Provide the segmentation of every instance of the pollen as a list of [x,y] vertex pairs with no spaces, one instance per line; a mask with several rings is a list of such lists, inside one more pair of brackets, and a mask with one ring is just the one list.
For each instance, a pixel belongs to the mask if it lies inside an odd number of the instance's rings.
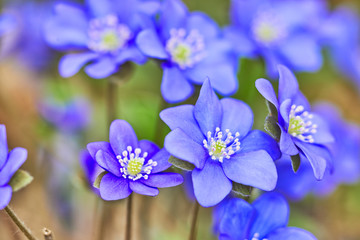
[[298,138],[302,141],[312,143],[314,142],[313,133],[314,135],[317,131],[317,125],[312,122],[313,115],[306,111],[304,111],[304,107],[300,105],[299,106],[295,105],[292,105],[290,111],[289,120],[288,133],[294,137]]

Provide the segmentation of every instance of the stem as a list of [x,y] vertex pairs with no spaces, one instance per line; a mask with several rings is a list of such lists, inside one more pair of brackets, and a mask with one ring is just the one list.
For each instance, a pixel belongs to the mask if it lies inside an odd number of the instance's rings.
[[192,219],[190,235],[189,240],[196,240],[197,230],[197,224],[198,226],[197,222],[199,211],[200,206],[198,202],[196,201],[194,208]]
[[131,240],[131,236],[132,222],[132,194],[128,197],[127,202],[127,212],[125,233],[125,239],[127,240]]
[[[161,145],[163,144],[163,136],[164,124],[160,118],[159,116],[157,119],[155,130],[155,134],[154,139],[156,144]],[[162,98],[161,98],[159,106],[159,113],[164,109],[168,107],[170,105]]]
[[13,210],[8,206],[4,209],[9,216],[12,220],[17,226],[24,234],[29,240],[39,240],[31,233],[30,229],[28,229],[23,221],[19,219]]
[[43,231],[44,239],[47,240],[54,240],[52,232],[50,229],[44,228]]
[[110,80],[108,80],[107,91],[107,98],[108,120],[108,124],[110,125],[112,121],[116,118],[116,103],[115,105],[116,99],[116,90],[117,84]]

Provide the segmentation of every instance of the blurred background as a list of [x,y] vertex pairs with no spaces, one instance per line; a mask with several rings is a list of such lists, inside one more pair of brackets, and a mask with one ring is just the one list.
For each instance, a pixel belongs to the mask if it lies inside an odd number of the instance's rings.
[[[2,41],[2,54],[0,62],[0,123],[6,125],[9,145],[10,149],[19,146],[27,148],[29,153],[28,160],[22,168],[30,172],[34,177],[33,183],[13,196],[10,205],[40,238],[43,226],[49,228],[54,232],[56,239],[91,239],[96,235],[100,209],[111,209],[106,218],[106,228],[105,239],[123,239],[125,201],[103,203],[89,187],[80,163],[80,151],[85,148],[87,143],[95,141],[108,141],[108,128],[106,102],[107,84],[106,80],[95,80],[82,73],[66,79],[59,76],[57,66],[61,54],[52,50],[44,44],[39,46],[37,41],[41,41],[41,24],[50,12],[50,1],[1,1],[0,6],[17,12],[24,19],[13,38]],[[360,184],[344,186],[340,186],[331,195],[321,198],[308,196],[303,201],[291,204],[290,226],[295,226],[309,230],[319,239],[340,240],[360,240]],[[116,118],[127,120],[134,128],[139,139],[147,139],[155,141],[161,146],[165,135],[170,130],[158,119],[158,114],[164,106],[160,92],[162,71],[154,61],[149,61],[143,66],[132,65],[132,71],[128,81],[118,83],[116,75],[110,78],[118,85],[115,91],[117,109]],[[192,210],[194,204],[187,196],[182,185],[174,188],[161,189],[158,197],[154,198],[135,195],[133,219],[134,219],[133,231],[134,239],[186,239],[189,233]],[[311,102],[326,101],[333,103],[348,121],[360,124],[360,94],[354,84],[335,70],[324,50],[324,64],[320,72],[297,74],[301,89]],[[257,78],[266,77],[264,63],[260,60],[244,60],[239,63],[239,89],[235,96],[249,104],[255,113],[254,128],[263,130],[263,123],[267,113],[263,99],[253,86]],[[222,26],[229,24],[229,0],[184,0],[189,9],[204,11]],[[66,109],[70,105],[74,108],[80,107],[83,128],[73,132],[71,124],[64,128],[57,126],[56,112],[51,112],[51,106],[58,106],[59,111]],[[0,210],[0,240],[25,239],[22,234],[10,220],[4,212]],[[198,239],[217,239],[212,235],[211,222],[211,209],[200,208]],[[360,0],[330,0],[329,5],[334,9],[339,5],[347,5],[354,10],[360,10]]]

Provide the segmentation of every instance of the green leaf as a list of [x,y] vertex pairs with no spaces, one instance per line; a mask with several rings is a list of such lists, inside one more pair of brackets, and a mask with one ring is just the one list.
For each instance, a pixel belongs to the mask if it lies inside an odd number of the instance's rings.
[[275,106],[270,102],[266,100],[265,102],[269,112],[269,115],[273,117],[277,122],[278,119],[278,112]]
[[277,124],[277,119],[274,118],[274,117],[270,115],[266,117],[264,125],[265,130],[275,139],[278,141],[280,140],[281,132],[281,131],[278,125]]
[[252,187],[244,185],[234,182],[233,181],[232,191],[235,196],[241,198],[245,197],[249,197],[250,196],[252,191]]
[[167,160],[176,167],[186,171],[192,171],[195,167],[194,165],[190,163],[179,159],[173,156],[169,156],[171,157]]
[[290,156],[291,158],[293,171],[296,173],[298,170],[300,166],[300,156],[298,153],[297,155],[291,156]]
[[99,189],[100,187],[100,183],[105,174],[109,173],[107,171],[103,171],[103,172],[99,174],[93,184],[94,187]]
[[11,179],[9,183],[9,184],[12,188],[13,192],[16,192],[25,187],[32,182],[33,178],[29,173],[23,170],[17,170]]

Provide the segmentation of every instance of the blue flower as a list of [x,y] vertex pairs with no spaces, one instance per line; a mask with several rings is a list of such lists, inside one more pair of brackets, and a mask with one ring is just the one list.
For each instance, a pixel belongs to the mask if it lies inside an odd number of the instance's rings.
[[209,80],[205,80],[201,89],[199,97],[195,105],[183,105],[163,110],[160,114],[160,118],[173,130],[166,136],[164,145],[166,150],[175,157],[193,164],[195,168],[192,172],[192,179],[195,197],[201,205],[205,207],[214,206],[225,198],[232,189],[232,181],[242,184],[255,187],[267,191],[273,190],[277,180],[277,173],[273,159],[279,158],[280,154],[277,143],[268,135],[258,130],[251,131],[253,120],[253,114],[249,106],[243,102],[235,99],[225,98],[220,101],[213,90]]
[[96,142],[87,144],[87,148],[92,158],[107,172],[101,180],[100,187],[100,195],[105,200],[119,200],[127,197],[133,192],[144,195],[155,196],[160,192],[157,188],[171,187],[176,186],[182,183],[183,179],[180,174],[167,172],[161,173],[172,165],[167,161],[170,155],[163,149],[160,150],[157,145],[147,140],[142,140],[138,141],[135,133],[130,124],[123,120],[114,120],[110,127],[110,143],[106,142]]
[[271,84],[267,79],[258,79],[256,82],[256,87],[263,97],[272,105],[277,109],[277,116],[273,116],[278,122],[277,124],[281,133],[279,141],[280,149],[282,153],[292,156],[299,154],[304,156],[310,163],[313,169],[315,177],[319,180],[323,178],[327,166],[331,166],[331,156],[324,144],[335,141],[328,128],[327,123],[317,114],[311,112],[310,104],[300,91],[296,78],[290,70],[284,66],[279,65],[279,81],[278,98]]
[[322,18],[325,7],[323,1],[311,0],[300,1],[256,0],[247,1],[243,0],[232,0],[231,11],[231,25],[225,30],[227,38],[233,42],[234,49],[240,57],[256,57],[260,56],[265,59],[268,75],[272,78],[276,78],[278,74],[276,66],[279,64],[285,64],[295,71],[308,71],[313,72],[319,70],[322,64],[321,46],[313,29]]
[[294,227],[287,227],[289,215],[289,207],[287,202],[280,194],[274,193],[265,193],[256,200],[251,205],[242,199],[230,199],[221,203],[214,211],[214,227],[215,231],[219,236],[219,240],[241,240],[245,239],[254,240],[268,239],[269,240],[316,240],[316,238],[308,231]]
[[219,28],[215,22],[206,15],[199,12],[189,13],[185,5],[180,0],[165,0],[162,6],[158,24],[156,28],[150,28],[143,31],[139,34],[136,40],[141,51],[147,56],[162,60],[163,76],[161,87],[161,91],[164,98],[167,102],[172,103],[180,102],[186,99],[192,95],[194,88],[192,84],[202,84],[205,78],[209,77],[215,90],[224,95],[232,95],[237,89],[237,83],[235,63],[229,57],[231,50],[231,45],[221,36]]
[[43,118],[61,131],[68,133],[75,133],[83,130],[88,126],[90,122],[91,112],[91,108],[89,103],[84,99],[79,97],[70,100],[64,103],[57,102],[53,99],[46,99],[39,104],[39,111]]
[[7,33],[11,32],[16,26],[16,21],[14,16],[10,14],[6,13],[1,15],[0,16],[0,37],[1,37]]
[[333,171],[327,171],[322,181],[317,181],[312,175],[312,169],[309,163],[305,162],[301,165],[297,173],[295,175],[290,169],[290,159],[287,155],[280,160],[276,162],[279,176],[276,191],[279,191],[292,200],[300,200],[308,194],[312,193],[318,196],[324,196],[328,195],[334,191],[339,184],[350,184],[358,182],[360,178],[360,163],[359,159],[360,155],[360,151],[358,145],[360,141],[360,129],[358,126],[345,122],[337,110],[332,106],[328,104],[319,104],[314,107],[316,113],[319,113],[326,118],[330,129],[336,140],[336,141],[329,146],[333,155]]
[[84,172],[88,184],[95,193],[100,194],[99,190],[93,186],[94,183],[97,177],[103,170],[91,156],[87,150],[82,150],[80,153],[80,164]]
[[11,199],[12,195],[12,188],[9,184],[12,177],[15,173],[22,165],[26,161],[27,157],[27,150],[23,148],[19,147],[15,148],[9,152],[7,142],[6,129],[4,125],[0,124],[0,210],[5,208],[9,203]]
[[118,71],[119,66],[128,61],[132,61],[141,64],[145,62],[146,58],[138,49],[135,43],[135,38],[140,30],[152,24],[151,18],[156,12],[159,6],[158,1],[126,0],[119,0],[115,1],[107,0],[100,1],[96,0],[87,0],[85,6],[81,6],[76,4],[60,3],[56,4],[54,8],[54,14],[48,21],[45,26],[45,37],[49,45],[59,50],[70,52],[77,51],[66,55],[60,60],[59,69],[60,74],[64,77],[69,77],[75,74],[86,64],[92,62],[85,67],[85,71],[91,78],[104,78]]

